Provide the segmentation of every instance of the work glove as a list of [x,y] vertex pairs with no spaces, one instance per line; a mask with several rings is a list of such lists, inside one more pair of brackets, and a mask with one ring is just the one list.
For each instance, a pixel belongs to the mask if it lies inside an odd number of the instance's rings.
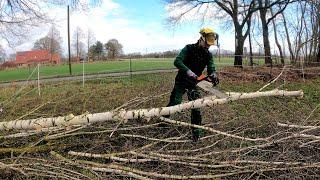
[[195,73],[190,70],[189,69],[186,73],[188,77],[194,80],[196,80],[198,77]]
[[219,83],[219,79],[216,73],[211,73],[213,74],[209,75],[209,77],[213,85],[213,86],[217,86]]

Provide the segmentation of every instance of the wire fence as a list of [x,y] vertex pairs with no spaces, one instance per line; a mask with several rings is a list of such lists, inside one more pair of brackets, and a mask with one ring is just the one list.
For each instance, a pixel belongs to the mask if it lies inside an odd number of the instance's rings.
[[[1,86],[22,85],[27,81],[31,84],[38,82],[42,83],[46,81],[58,81],[75,80],[79,82],[80,78],[84,87],[85,80],[98,78],[122,76],[128,76],[132,78],[133,74],[164,72],[171,72],[177,69],[173,66],[174,57],[169,57],[161,56],[157,58],[131,58],[103,61],[85,61],[72,64],[72,75],[69,74],[67,64],[55,65],[57,66],[49,65],[41,65],[38,71],[38,75],[31,71],[32,66],[25,67],[21,67],[17,69],[13,69],[2,71],[0,71],[0,80]],[[253,68],[265,66],[265,58],[268,56],[242,56],[242,66],[245,68]],[[217,71],[218,71],[227,67],[234,67],[234,63],[235,55],[223,55],[215,54],[214,59]],[[319,68],[320,63],[316,62],[309,63],[309,67],[302,63],[290,64],[290,60],[286,58],[284,61],[288,69],[304,72],[310,69],[315,69]],[[271,58],[274,66],[282,65],[279,57],[273,56]]]

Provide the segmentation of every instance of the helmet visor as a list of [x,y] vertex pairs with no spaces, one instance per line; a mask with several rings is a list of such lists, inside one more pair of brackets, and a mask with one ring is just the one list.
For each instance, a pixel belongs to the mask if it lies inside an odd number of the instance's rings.
[[207,34],[205,38],[206,38],[206,41],[208,45],[214,45],[217,39],[216,35],[212,33],[208,34]]

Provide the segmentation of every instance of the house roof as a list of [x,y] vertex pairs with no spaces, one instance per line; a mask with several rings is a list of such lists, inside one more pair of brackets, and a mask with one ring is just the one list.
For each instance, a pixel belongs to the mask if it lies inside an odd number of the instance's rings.
[[51,58],[50,55],[51,55],[48,50],[33,50],[31,51],[25,51],[17,52],[16,57],[16,63],[21,64],[33,63],[49,61],[51,60],[54,61],[59,61],[60,57],[58,54],[53,54]]

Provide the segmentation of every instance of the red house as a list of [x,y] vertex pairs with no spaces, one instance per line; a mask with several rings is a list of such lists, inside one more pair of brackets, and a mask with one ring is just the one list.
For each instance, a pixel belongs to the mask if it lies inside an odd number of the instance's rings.
[[50,64],[48,63],[55,64],[60,64],[61,60],[59,54],[55,53],[51,54],[48,50],[35,50],[31,51],[27,51],[17,52],[16,56],[16,60],[15,63],[19,65],[30,64],[39,64],[37,63],[46,64]]

